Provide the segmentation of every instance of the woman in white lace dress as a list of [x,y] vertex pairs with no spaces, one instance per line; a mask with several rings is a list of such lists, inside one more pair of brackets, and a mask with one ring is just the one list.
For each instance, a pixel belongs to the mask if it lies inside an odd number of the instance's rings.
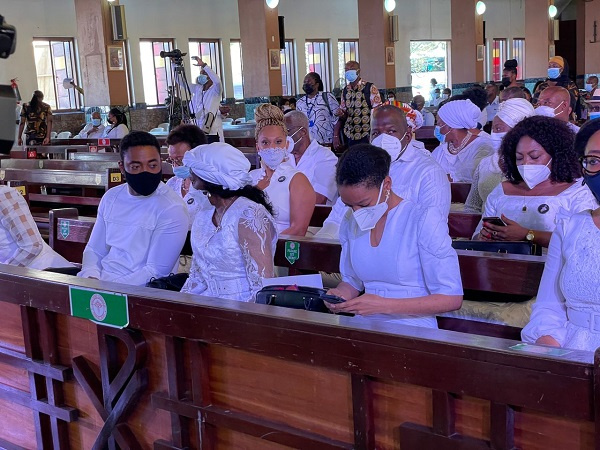
[[196,191],[195,195],[206,195],[213,208],[198,211],[192,227],[192,237],[193,258],[189,277],[182,289],[184,292],[253,303],[257,291],[262,289],[262,279],[273,277],[274,268],[273,261],[277,240],[277,233],[270,205],[262,191],[251,186],[250,163],[241,152],[228,144],[218,142],[198,147],[185,153],[182,164],[190,168],[192,184]]
[[[536,302],[534,306],[529,324],[522,330],[522,340],[529,342],[582,350],[595,351],[600,345],[600,286],[597,280],[600,269],[600,207],[592,211],[588,210],[560,219],[551,241],[548,255]],[[584,125],[578,134],[575,146],[576,150],[585,149],[585,156],[582,160],[585,181],[595,197],[600,203],[600,118]]]

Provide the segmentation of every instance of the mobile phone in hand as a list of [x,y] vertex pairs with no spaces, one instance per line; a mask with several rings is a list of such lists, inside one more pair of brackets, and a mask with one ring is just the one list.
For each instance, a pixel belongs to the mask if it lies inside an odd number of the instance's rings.
[[333,295],[327,294],[323,294],[319,297],[325,302],[333,304],[337,304],[345,302],[346,300],[341,297]]
[[481,220],[484,222],[490,223],[490,224],[498,226],[507,226],[507,224],[499,217],[485,217]]

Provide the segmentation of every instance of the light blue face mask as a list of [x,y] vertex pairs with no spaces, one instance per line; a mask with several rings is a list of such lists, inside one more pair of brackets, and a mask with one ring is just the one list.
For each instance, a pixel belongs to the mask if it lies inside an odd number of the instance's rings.
[[204,85],[208,82],[209,79],[207,75],[206,74],[202,74],[197,77],[197,84]]
[[434,129],[434,135],[438,140],[440,143],[444,143],[445,141],[445,135],[441,133],[441,129],[440,126],[436,126]]
[[560,68],[549,68],[548,71],[548,78],[552,79],[556,79],[559,77],[561,72]]
[[178,178],[184,179],[189,178],[191,174],[190,169],[189,167],[183,166],[176,166],[178,167],[173,167],[173,171],[174,175]]
[[101,119],[97,119],[93,118],[91,121],[92,125],[96,127],[100,125],[101,123]]
[[349,70],[345,72],[345,77],[347,81],[351,83],[355,82],[358,78],[358,71],[356,70]]
[[589,116],[590,120],[599,119],[600,119],[600,112],[593,112],[589,114]]
[[587,82],[584,86],[584,87],[586,91],[591,93],[593,90],[593,85],[588,83]]

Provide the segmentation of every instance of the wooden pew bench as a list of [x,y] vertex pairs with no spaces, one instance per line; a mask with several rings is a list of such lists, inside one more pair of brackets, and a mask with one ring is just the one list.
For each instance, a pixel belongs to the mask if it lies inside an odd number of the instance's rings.
[[[521,448],[538,450],[593,449],[600,440],[600,354],[575,351],[557,351],[537,346],[521,347],[517,341],[406,326],[361,322],[349,318],[140,288],[0,265],[0,285],[7,287],[0,298],[0,402],[6,414],[0,415],[0,446],[6,448],[42,448],[41,442],[63,442],[61,447],[77,449],[104,448],[114,439],[124,448],[293,448],[348,449],[400,448],[404,450],[443,449]],[[121,330],[98,325],[71,315],[70,297],[84,314],[93,292],[126,295],[127,329]],[[94,309],[101,318],[103,307],[96,297]],[[42,386],[50,386],[50,397]]]

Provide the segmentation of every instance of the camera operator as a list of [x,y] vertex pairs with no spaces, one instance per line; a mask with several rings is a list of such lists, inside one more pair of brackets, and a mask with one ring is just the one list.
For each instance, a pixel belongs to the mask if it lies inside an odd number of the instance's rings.
[[206,64],[200,57],[195,56],[191,58],[196,61],[195,65],[201,67],[201,73],[190,87],[193,94],[192,101],[193,109],[196,115],[196,123],[207,135],[208,143],[220,141],[224,143],[224,135],[221,115],[219,110],[222,92],[222,87],[221,80],[211,67]]

